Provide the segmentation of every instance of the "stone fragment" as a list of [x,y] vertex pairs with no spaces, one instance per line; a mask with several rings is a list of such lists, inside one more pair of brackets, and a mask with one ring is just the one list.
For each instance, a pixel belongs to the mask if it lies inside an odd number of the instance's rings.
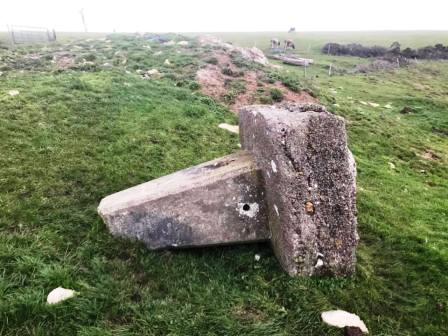
[[203,35],[198,38],[198,42],[202,45],[207,45],[216,46],[224,49],[229,52],[236,52],[240,53],[242,57],[248,60],[264,65],[270,64],[267,58],[261,50],[255,47],[249,48],[238,47],[231,44],[223,41],[215,36],[209,35]]
[[353,273],[355,265],[355,250],[358,239],[356,228],[355,176],[356,172],[354,160],[347,146],[345,124],[343,119],[327,112],[321,106],[313,104],[286,104],[278,107],[258,105],[245,107],[240,112],[240,138],[243,149],[252,152],[265,180],[266,200],[271,239],[274,251],[284,269],[291,275],[305,275],[322,274],[345,275]]
[[353,327],[359,328],[364,333],[368,333],[368,330],[364,322],[360,319],[358,315],[354,314],[341,310],[335,310],[331,311],[322,312],[321,317],[323,322],[331,326],[338,327],[338,328]]
[[231,125],[226,123],[222,123],[218,125],[219,128],[224,129],[230,132],[238,134],[239,132],[239,126],[237,125]]
[[[154,69],[150,69],[144,72],[143,71],[142,77],[145,79],[159,78],[162,77],[163,74],[158,71],[160,70]],[[141,72],[142,71],[138,72],[141,73]]]
[[8,93],[10,96],[14,96],[19,95],[20,92],[17,90],[9,90]]
[[54,289],[48,294],[47,299],[47,303],[50,304],[55,304],[68,299],[74,297],[75,293],[75,291],[69,289],[61,288],[63,287],[59,287]]
[[244,151],[186,169],[108,196],[101,201],[98,211],[113,235],[137,239],[144,242],[148,248],[155,249],[177,247],[184,247],[264,241],[270,238],[268,229],[262,179],[251,154]]

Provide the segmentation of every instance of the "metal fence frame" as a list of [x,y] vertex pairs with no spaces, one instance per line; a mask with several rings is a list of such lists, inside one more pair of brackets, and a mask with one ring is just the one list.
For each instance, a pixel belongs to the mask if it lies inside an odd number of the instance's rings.
[[21,26],[17,26],[13,25],[8,27],[9,33],[13,44],[39,43],[43,43],[56,41],[56,34],[54,29],[50,30],[46,28],[39,27]]

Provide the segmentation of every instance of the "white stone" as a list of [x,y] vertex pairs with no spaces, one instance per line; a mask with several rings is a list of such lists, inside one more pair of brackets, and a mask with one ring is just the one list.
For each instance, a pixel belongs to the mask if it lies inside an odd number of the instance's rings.
[[331,311],[322,312],[321,316],[322,320],[328,325],[340,328],[351,327],[358,327],[364,333],[368,333],[368,329],[362,320],[355,314],[350,313],[342,310],[335,310]]
[[156,69],[149,69],[151,70],[147,70],[143,75],[144,78],[158,78],[162,76],[162,74]]
[[255,261],[259,261],[261,258],[262,257],[258,254],[254,254],[256,255],[254,257]]
[[169,59],[165,59],[164,64],[169,66],[170,64],[171,66],[171,61],[170,63]]
[[17,90],[12,90],[8,91],[8,93],[10,96],[14,96],[19,95],[20,92]]
[[276,164],[272,159],[271,162],[272,171],[275,173],[277,172],[277,168]]
[[274,204],[274,209],[278,217],[280,216],[278,208],[276,204]]
[[74,297],[75,293],[75,291],[69,289],[61,288],[63,287],[59,287],[55,289],[54,289],[48,294],[47,299],[47,303],[50,304],[55,304],[68,299]]
[[219,128],[224,129],[230,132],[237,134],[239,134],[239,126],[235,125],[231,125],[226,123],[222,123],[218,125]]
[[188,41],[180,41],[176,44],[183,46],[185,46],[189,45],[189,42]]

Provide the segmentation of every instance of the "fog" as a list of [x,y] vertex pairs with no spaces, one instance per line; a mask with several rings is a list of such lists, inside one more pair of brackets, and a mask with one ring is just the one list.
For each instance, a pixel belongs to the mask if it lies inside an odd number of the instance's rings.
[[298,31],[388,30],[448,30],[448,22],[445,18],[448,8],[448,2],[443,0],[411,1],[378,0],[374,1],[347,0],[331,1],[316,0],[298,1],[288,0],[266,1],[245,1],[241,0],[211,1],[200,0],[186,1],[178,0],[164,1],[108,0],[110,1],[86,0],[73,1],[69,0],[58,1],[50,0],[19,0],[9,1],[3,0],[0,6],[0,30],[6,30],[8,25],[21,25],[53,28],[59,31],[84,31],[80,12],[83,8],[88,31],[93,32],[125,32],[148,31],[196,32],[203,31],[211,32],[222,31],[284,31],[294,26]]

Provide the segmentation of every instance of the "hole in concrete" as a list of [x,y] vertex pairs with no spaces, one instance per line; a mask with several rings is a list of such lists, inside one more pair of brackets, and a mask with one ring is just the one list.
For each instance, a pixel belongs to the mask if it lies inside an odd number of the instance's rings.
[[250,209],[250,205],[246,203],[246,204],[243,205],[243,210],[245,211],[249,211]]

